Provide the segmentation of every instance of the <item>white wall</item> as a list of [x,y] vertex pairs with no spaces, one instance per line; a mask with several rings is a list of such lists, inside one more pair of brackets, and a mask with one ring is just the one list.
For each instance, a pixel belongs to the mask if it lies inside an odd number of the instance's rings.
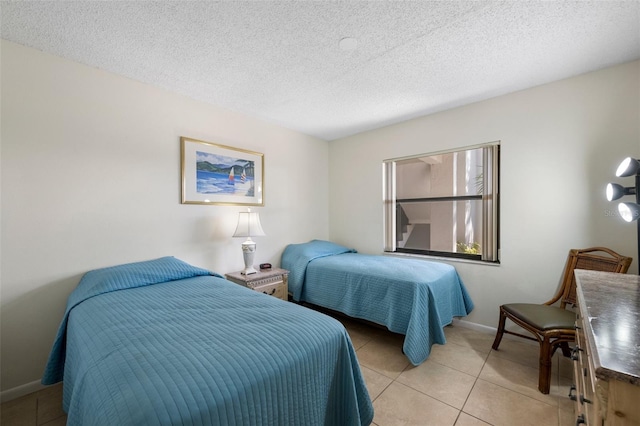
[[328,237],[328,146],[327,142],[82,65],[5,41],[1,45],[1,120],[2,221],[1,226],[1,380],[3,396],[31,390],[29,383],[39,380],[66,303],[66,299],[85,271],[95,268],[171,255],[196,265],[223,273],[242,269],[241,239],[231,239],[240,207],[180,205],[180,135],[265,153],[265,206],[256,208],[267,236],[258,238],[256,262],[278,263],[285,244]]
[[330,236],[333,241],[355,247],[361,252],[377,254],[383,251],[382,160],[444,150],[501,140],[501,263],[499,267],[454,262],[477,307],[465,320],[496,328],[499,304],[517,301],[545,301],[552,295],[557,287],[569,249],[602,245],[634,258],[630,273],[637,273],[636,224],[628,224],[609,213],[617,211],[615,205],[606,201],[603,190],[608,181],[618,181],[628,186],[633,185],[633,178],[615,179],[614,172],[619,162],[626,156],[640,157],[640,61],[622,65],[428,116],[331,142],[329,150],[330,174]]

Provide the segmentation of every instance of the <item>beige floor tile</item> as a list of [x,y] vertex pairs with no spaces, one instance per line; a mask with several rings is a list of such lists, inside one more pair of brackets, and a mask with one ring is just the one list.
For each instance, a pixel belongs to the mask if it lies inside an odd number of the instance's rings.
[[574,362],[569,358],[563,356],[561,351],[557,351],[553,359],[553,363],[558,366],[559,374],[560,377],[564,377],[572,379],[573,377],[573,366]]
[[498,357],[507,359],[534,368],[538,368],[539,362],[539,345],[534,342],[530,342],[525,339],[516,339],[504,337],[502,340],[498,350],[492,350],[492,354]]
[[402,340],[390,335],[378,336],[373,338],[356,352],[360,365],[367,367],[392,379],[397,378],[400,374],[410,363],[408,359],[402,352]]
[[386,389],[393,380],[392,379],[364,366],[361,366],[360,368],[368,390],[370,398],[373,401]]
[[374,333],[372,328],[360,323],[353,321],[344,321],[343,323],[351,339],[353,347],[357,350],[363,346],[370,341]]
[[67,418],[66,416],[63,416],[48,422],[40,425],[38,426],[66,426]]
[[464,327],[449,325],[444,328],[447,343],[454,343],[463,346],[470,347],[481,353],[489,354],[495,336],[492,334],[484,333]]
[[37,397],[34,393],[2,404],[0,412],[0,423],[4,426],[37,426]]
[[458,409],[462,408],[477,378],[428,359],[427,361],[416,367],[410,366],[402,372],[397,381]]
[[489,424],[483,421],[469,415],[463,412],[461,412],[454,426],[490,426]]
[[380,426],[389,426],[400,425],[407,426],[412,425],[427,426],[431,425],[440,426],[453,426],[460,411],[406,386],[398,383],[394,382],[377,398],[373,405],[375,413],[374,422]]
[[442,345],[433,345],[428,359],[439,363],[460,371],[477,377],[482,369],[489,352],[481,352],[474,348],[469,346],[462,346],[452,342]]
[[[544,395],[537,389],[539,376],[537,368],[532,368],[507,359],[496,357],[493,351],[489,356],[480,374],[479,378],[538,400],[545,403],[558,407],[558,400],[557,395],[552,394]],[[558,382],[557,377],[551,376],[551,383],[557,387]]]
[[573,378],[559,377],[558,384],[552,384],[550,390],[550,394],[557,398],[560,410],[573,411],[574,407],[574,402],[568,397],[571,385],[573,384]]
[[62,409],[62,383],[51,386],[36,393],[37,400],[37,419],[38,425],[40,425],[59,418],[66,415]]
[[558,424],[559,411],[557,405],[550,405],[486,381],[479,379],[476,383],[463,409],[465,413],[496,426],[554,426]]

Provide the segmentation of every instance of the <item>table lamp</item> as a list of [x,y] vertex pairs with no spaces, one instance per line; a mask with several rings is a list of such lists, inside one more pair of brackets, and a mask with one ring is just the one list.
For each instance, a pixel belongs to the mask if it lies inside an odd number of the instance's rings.
[[260,224],[259,214],[248,209],[248,212],[239,212],[237,227],[232,237],[248,237],[242,244],[242,248],[245,267],[241,273],[245,275],[256,273],[257,271],[253,266],[256,247],[256,243],[250,238],[253,236],[266,236]]

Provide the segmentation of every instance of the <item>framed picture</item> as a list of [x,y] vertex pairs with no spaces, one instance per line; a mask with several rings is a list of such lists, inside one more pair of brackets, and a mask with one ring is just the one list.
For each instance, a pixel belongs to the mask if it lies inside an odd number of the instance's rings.
[[264,206],[264,155],[256,152],[188,138],[181,137],[181,152],[182,204],[238,205],[257,206]]

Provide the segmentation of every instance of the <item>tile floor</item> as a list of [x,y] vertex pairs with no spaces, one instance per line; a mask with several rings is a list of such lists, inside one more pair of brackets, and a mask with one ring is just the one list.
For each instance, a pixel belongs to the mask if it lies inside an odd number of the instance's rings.
[[64,426],[66,423],[66,416],[62,409],[62,387],[60,383],[46,388],[42,390],[2,404],[0,415],[0,424],[4,426],[34,426],[38,425],[55,426]]
[[375,410],[374,425],[466,426],[475,425],[562,426],[575,424],[573,402],[567,397],[572,380],[572,364],[558,352],[554,359],[551,390],[549,395],[543,395],[537,390],[538,376],[538,356],[537,347],[521,339],[504,338],[498,352],[491,349],[494,336],[458,326],[445,327],[447,343],[443,345],[434,345],[427,361],[417,367],[412,366],[402,352],[402,337],[381,329],[347,319],[339,318],[348,330],[353,342]]
[[[490,350],[494,336],[455,326],[445,327],[447,345],[434,345],[429,359],[418,367],[413,367],[402,353],[402,337],[376,327],[339,317],[351,336],[375,410],[374,426],[401,425],[440,426],[505,425],[566,426],[575,424],[572,402],[567,396],[572,376],[571,362],[557,354],[554,363],[551,392],[547,396],[537,391],[537,348],[525,342],[504,338],[499,351]],[[61,386],[57,385],[6,403],[2,404],[0,423],[5,426],[17,425],[22,426],[37,425],[56,426],[66,424],[66,417],[61,409]]]

